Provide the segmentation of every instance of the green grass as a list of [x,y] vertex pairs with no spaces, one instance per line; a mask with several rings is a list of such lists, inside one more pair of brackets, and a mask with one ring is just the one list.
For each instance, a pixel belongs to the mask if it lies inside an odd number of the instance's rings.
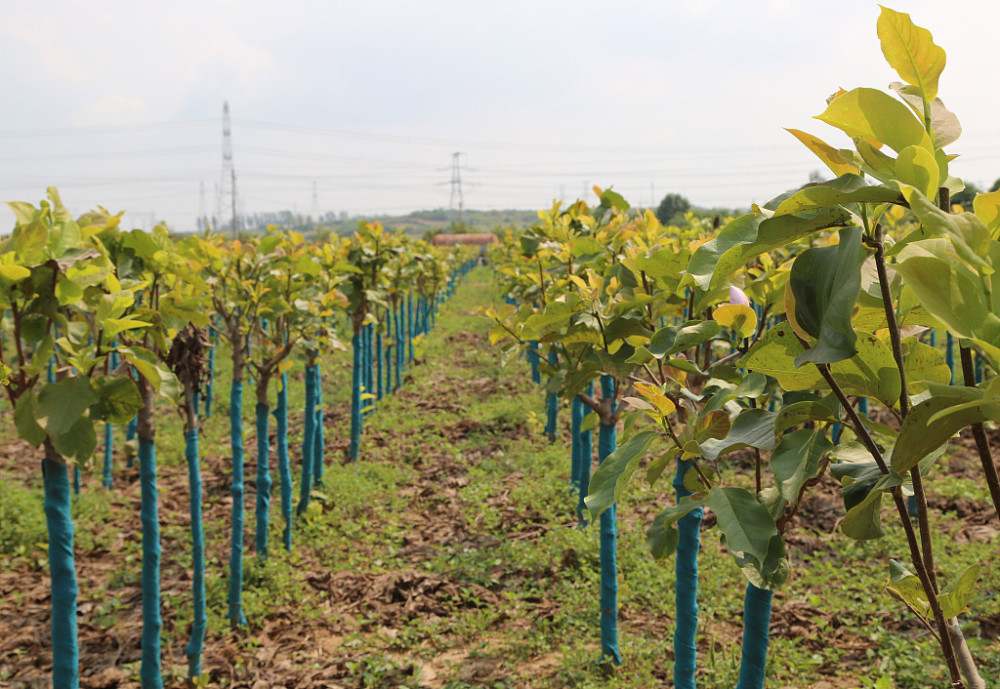
[[[252,552],[254,521],[252,492],[247,495],[245,604],[250,630],[233,637],[225,620],[229,540],[226,463],[229,452],[227,347],[218,349],[216,405],[200,440],[206,466],[209,637],[205,665],[219,687],[253,671],[290,686],[307,673],[334,668],[346,687],[644,687],[665,685],[671,674],[674,561],[654,562],[645,547],[645,527],[659,508],[672,502],[668,479],[651,488],[637,481],[620,503],[619,569],[623,666],[610,672],[598,667],[598,530],[575,526],[576,496],[569,491],[568,409],[561,407],[560,440],[551,445],[543,438],[544,400],[521,358],[502,368],[497,350],[484,342],[489,323],[475,311],[490,288],[488,274],[477,270],[442,311],[401,393],[384,398],[366,424],[360,463],[342,462],[348,428],[349,352],[323,361],[328,453],[325,479],[308,514],[296,520],[293,553],[282,552],[277,476],[271,511],[271,559],[259,564]],[[885,590],[889,558],[906,559],[905,539],[886,510],[887,537],[857,544],[836,533],[813,533],[814,552],[791,549],[793,576],[775,598],[775,620],[788,630],[791,611],[805,611],[801,632],[774,635],[768,666],[769,687],[810,687],[823,678],[840,686],[921,687],[945,685],[945,672],[934,641]],[[75,506],[78,553],[99,552],[106,569],[88,570],[80,599],[95,605],[83,618],[109,633],[134,624],[139,571],[139,537],[121,537],[124,524],[137,524],[137,488],[116,468],[116,488],[107,494],[92,474]],[[180,422],[176,414],[163,406],[156,440],[163,482],[178,492],[163,494],[165,632],[169,671],[178,672],[191,615],[185,573],[189,563]],[[744,579],[711,530],[702,533],[699,688],[733,687],[737,672]],[[46,536],[37,476],[0,467],[0,575],[25,565],[36,582],[44,582]],[[984,563],[979,590],[970,607],[977,616],[1000,615],[1000,572],[996,567],[997,541],[958,543],[961,524],[952,513],[933,515],[937,565],[945,582],[972,562]],[[943,497],[985,501],[984,488],[968,475],[949,475],[943,462],[928,479],[930,490]],[[1000,677],[998,641],[976,638],[978,625],[969,619],[966,631],[984,677]],[[290,410],[297,419],[304,402],[300,362],[291,370]],[[325,635],[336,637],[320,656],[299,651],[294,640]],[[2,616],[19,617],[28,603],[27,594],[2,601]],[[302,426],[293,421],[290,442],[296,482]],[[402,601],[376,601],[380,586],[398,598],[413,594],[411,613]],[[282,664],[261,665],[257,655],[277,647]],[[244,407],[252,434],[253,389],[246,384]],[[737,468],[723,464],[726,480],[739,481]],[[236,645],[237,656],[223,663],[222,649]]]

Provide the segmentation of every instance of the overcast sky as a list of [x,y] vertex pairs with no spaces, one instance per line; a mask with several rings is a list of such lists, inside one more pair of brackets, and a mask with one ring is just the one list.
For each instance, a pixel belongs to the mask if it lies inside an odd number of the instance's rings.
[[[135,0],[5,2],[0,32],[0,71],[4,105],[0,113],[0,199],[37,202],[53,183],[76,214],[95,206],[127,211],[128,225],[148,227],[154,217],[181,231],[193,230],[199,213],[215,214],[222,167],[222,105],[231,107],[233,156],[242,211],[393,213],[450,206],[453,153],[459,152],[465,207],[480,209],[548,207],[555,198],[571,200],[593,185],[612,186],[639,206],[676,191],[700,206],[745,207],[803,183],[821,164],[782,127],[804,128],[842,146],[848,142],[812,117],[823,111],[826,97],[839,87],[884,87],[897,76],[884,62],[876,35],[877,3],[860,1],[726,0],[465,1]],[[1000,5],[986,0],[898,1],[892,6],[931,30],[949,57],[939,94],[963,122],[964,136],[948,150],[962,155],[951,170],[985,187],[1000,176],[1000,59],[995,51]]]

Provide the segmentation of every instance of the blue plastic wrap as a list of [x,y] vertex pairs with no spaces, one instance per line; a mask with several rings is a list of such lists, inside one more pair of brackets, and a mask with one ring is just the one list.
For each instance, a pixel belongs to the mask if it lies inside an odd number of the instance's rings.
[[268,553],[269,510],[272,481],[269,469],[269,405],[257,403],[256,408],[257,459],[255,483],[257,496],[256,501],[256,529],[255,546],[258,559],[266,560]]
[[44,507],[49,537],[48,554],[50,569],[51,593],[51,627],[53,663],[53,686],[57,689],[79,689],[79,655],[77,625],[77,604],[78,588],[75,570],[74,549],[74,528],[71,515],[71,503],[68,467],[51,459],[43,459],[41,464],[44,487]]
[[769,630],[773,592],[747,584],[744,602],[744,626],[739,678],[736,689],[763,689],[769,640]]
[[161,670],[160,634],[162,627],[160,604],[160,566],[161,552],[158,515],[157,471],[154,439],[140,436],[138,445],[141,491],[142,551],[142,610],[143,614],[142,651],[140,674],[143,689],[161,689],[163,685]]
[[233,381],[230,400],[230,428],[233,476],[230,490],[232,497],[232,524],[229,589],[228,594],[228,616],[234,626],[242,626],[248,624],[242,606],[244,527],[244,457],[242,433],[242,397],[243,385],[242,381]]
[[287,373],[282,373],[280,380],[280,388],[278,392],[275,411],[276,425],[276,450],[280,484],[281,508],[284,522],[283,537],[283,544],[286,550],[290,552],[292,547],[293,495],[292,479],[288,446],[288,396],[287,392],[288,378]]
[[[190,639],[185,649],[185,653],[188,658],[189,678],[195,678],[201,675],[201,661],[207,624],[205,581],[205,553],[202,511],[202,484],[199,465],[198,428],[193,428],[185,433],[185,453],[189,475],[192,548],[192,579],[193,619]],[[198,406],[196,397],[195,408]]]
[[[601,583],[600,604],[600,619],[602,659],[619,665],[623,661],[618,647],[617,568],[617,524],[615,503],[600,515],[600,579]],[[602,423],[599,428],[598,457],[600,464],[615,451],[617,442],[615,423],[607,425]],[[607,399],[614,395],[614,380],[612,376],[601,375],[602,398]]]
[[361,415],[362,357],[362,346],[360,333],[356,332],[352,337],[353,357],[352,382],[351,415],[349,457],[350,461],[356,461],[359,456],[361,432],[362,432]]
[[313,460],[312,454],[313,444],[313,429],[315,418],[313,411],[316,405],[316,379],[314,366],[307,364],[304,371],[305,383],[305,397],[304,424],[302,448],[302,466],[299,502],[297,508],[297,514],[304,514],[308,507],[310,499],[310,493],[312,488]]
[[[696,635],[698,624],[698,591],[699,581],[698,562],[700,543],[700,528],[703,517],[703,509],[698,507],[680,519],[677,524],[679,539],[675,563],[675,591],[676,623],[674,637],[674,686],[678,689],[695,689],[695,676],[697,660]],[[690,462],[683,461],[678,456],[673,484],[678,501],[692,493],[684,487],[683,478],[691,466]]]

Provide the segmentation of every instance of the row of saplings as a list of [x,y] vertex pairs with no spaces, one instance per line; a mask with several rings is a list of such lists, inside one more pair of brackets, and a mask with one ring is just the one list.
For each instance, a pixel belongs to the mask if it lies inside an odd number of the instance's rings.
[[[601,204],[592,208],[581,202],[542,214],[542,223],[508,239],[492,254],[508,303],[487,313],[495,323],[490,337],[511,352],[526,351],[549,396],[549,432],[554,434],[555,395],[572,399],[573,474],[592,517],[600,519],[602,658],[620,664],[617,623],[616,501],[650,454],[645,479],[654,485],[673,464],[676,501],[653,519],[646,542],[657,559],[676,554],[674,687],[695,687],[699,532],[704,507],[712,509],[727,549],[747,579],[738,689],[764,686],[772,595],[790,574],[784,539],[808,492],[827,471],[840,481],[846,511],[840,530],[861,541],[883,536],[882,502],[891,506],[906,537],[909,562],[890,562],[888,590],[928,629],[940,648],[950,687],[986,687],[959,619],[976,594],[981,566],[974,562],[946,577],[935,564],[926,474],[958,431],[971,427],[993,503],[1000,519],[1000,485],[983,424],[1000,421],[1000,300],[1000,192],[976,196],[972,213],[950,205],[949,196],[963,184],[948,174],[949,156],[942,150],[959,136],[958,122],[936,95],[945,52],[906,15],[883,7],[877,26],[884,55],[905,82],[892,85],[896,96],[866,88],[836,92],[819,119],[850,136],[854,149],[838,149],[807,133],[791,130],[838,177],[786,193],[713,231],[709,223],[692,218],[687,228],[662,228],[652,212],[637,213],[615,192],[596,189]],[[925,341],[935,327],[960,343],[961,365],[957,385],[941,352]],[[754,475],[730,485],[719,468],[720,459],[738,450],[754,457]],[[597,425],[599,468],[590,479],[589,428]],[[879,423],[857,411],[878,403],[893,423]],[[624,421],[624,441],[617,444],[618,422]]]
[[[204,537],[198,443],[199,409],[210,406],[215,350],[210,332],[226,342],[233,362],[229,411],[231,435],[233,500],[228,615],[234,628],[247,623],[242,609],[244,505],[242,400],[244,375],[249,368],[255,385],[257,446],[256,554],[266,559],[270,501],[269,390],[277,380],[277,453],[285,547],[291,550],[293,517],[292,473],[288,447],[288,375],[291,354],[301,350],[307,362],[299,512],[307,510],[313,485],[323,478],[323,452],[320,359],[339,346],[335,322],[346,313],[354,348],[351,460],[358,458],[363,415],[373,412],[377,398],[400,387],[403,369],[413,362],[413,341],[428,331],[438,308],[473,263],[463,249],[440,251],[374,225],[362,225],[352,239],[316,244],[293,232],[273,231],[262,237],[231,242],[217,236],[175,238],[162,226],[152,232],[119,230],[119,217],[101,209],[74,219],[53,188],[41,205],[10,203],[17,219],[12,235],[0,243],[0,307],[8,340],[0,350],[0,362],[19,437],[44,450],[42,465],[52,597],[53,686],[60,689],[78,688],[77,596],[69,467],[87,466],[93,459],[100,424],[110,445],[110,424],[132,424],[136,431],[141,490],[143,623],[140,674],[142,687],[163,687],[160,644],[160,548],[154,415],[157,397],[167,398],[182,411],[190,485],[193,621],[187,652],[190,679],[199,678],[206,628]],[[104,484],[110,488],[110,452],[106,452]]]

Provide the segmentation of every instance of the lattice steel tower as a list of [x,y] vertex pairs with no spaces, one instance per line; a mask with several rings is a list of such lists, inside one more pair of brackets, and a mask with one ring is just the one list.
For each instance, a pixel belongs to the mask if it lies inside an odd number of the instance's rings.
[[231,214],[232,232],[234,239],[238,236],[239,227],[237,209],[237,202],[236,175],[233,160],[230,117],[228,102],[225,102],[223,108],[223,135],[222,166],[217,208],[218,221],[221,225],[223,217],[227,214]]
[[456,151],[453,155],[451,183],[450,210],[454,212],[456,205],[457,198],[458,218],[458,222],[462,222],[463,210],[463,199],[460,169],[460,153]]

